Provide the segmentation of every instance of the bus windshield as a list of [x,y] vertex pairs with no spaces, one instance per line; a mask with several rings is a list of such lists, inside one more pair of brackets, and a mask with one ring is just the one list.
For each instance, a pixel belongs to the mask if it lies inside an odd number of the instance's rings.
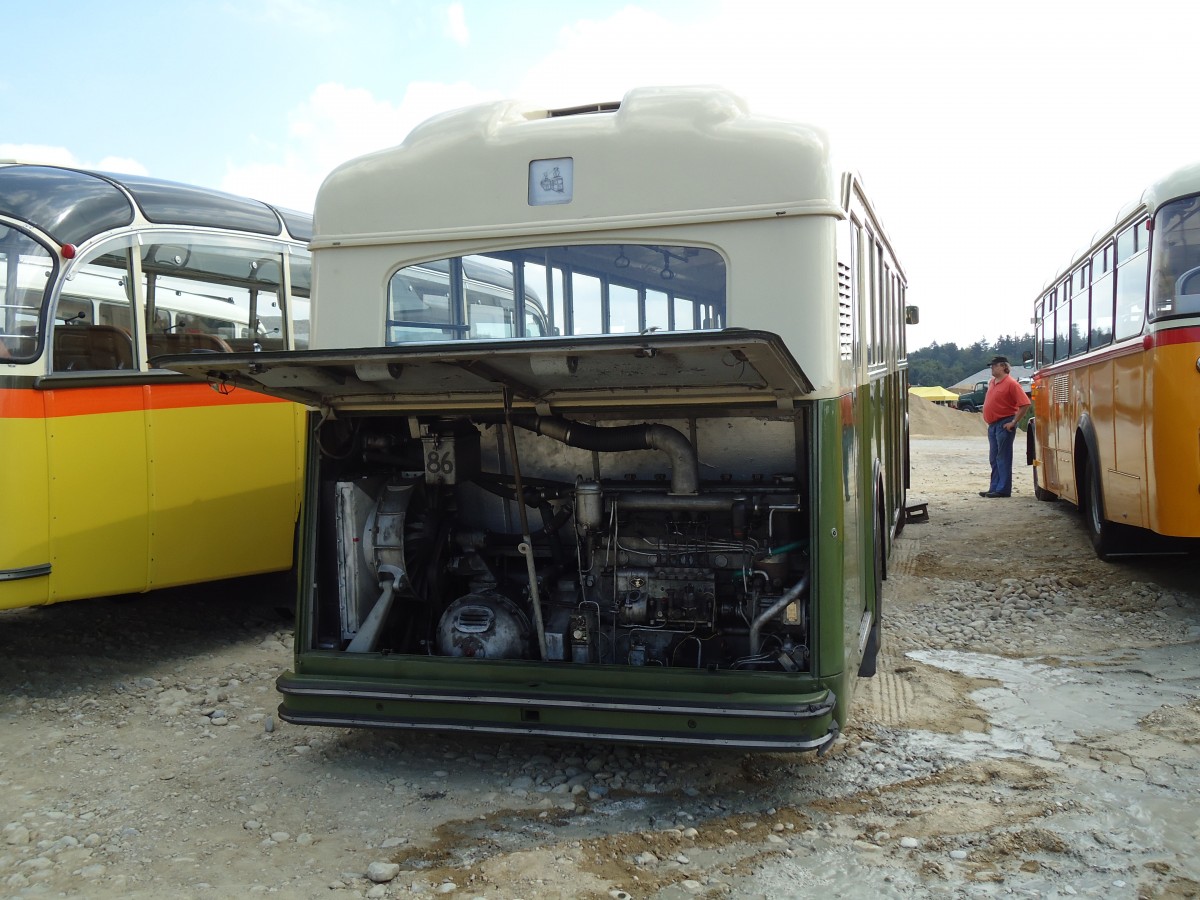
[[726,279],[724,259],[714,250],[696,247],[651,245],[571,245],[441,259],[399,269],[389,281],[386,342],[391,345],[414,341],[527,337],[587,334],[620,334],[724,328]]
[[1200,313],[1200,196],[1192,196],[1164,204],[1156,214],[1151,287],[1151,308],[1153,317],[1157,318],[1184,314],[1193,315]]

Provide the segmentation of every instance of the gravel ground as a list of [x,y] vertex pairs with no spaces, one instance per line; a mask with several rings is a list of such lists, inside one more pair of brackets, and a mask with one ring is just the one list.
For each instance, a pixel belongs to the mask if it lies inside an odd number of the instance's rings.
[[149,595],[0,613],[0,759],[0,894],[11,897],[239,897],[263,892],[285,897],[961,897],[992,896],[1199,897],[1200,594],[1194,558],[1144,558],[1113,564],[1095,560],[1072,506],[1034,501],[1025,469],[1013,499],[979,500],[987,476],[985,438],[915,438],[912,501],[929,503],[930,522],[909,525],[898,539],[886,583],[886,647],[880,675],[859,687],[850,728],[826,757],[629,748],[295,727],[276,720],[273,680],[290,662],[290,631],[277,580],[261,579]]

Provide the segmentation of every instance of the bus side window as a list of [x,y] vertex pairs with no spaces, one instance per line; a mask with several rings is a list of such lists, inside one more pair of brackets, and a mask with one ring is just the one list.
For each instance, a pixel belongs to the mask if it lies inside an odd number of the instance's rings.
[[[152,357],[161,353],[212,350],[286,349],[285,322],[282,298],[283,255],[257,245],[233,246],[200,243],[187,234],[165,237],[162,243],[148,244],[143,250],[146,331]],[[168,339],[167,335],[194,335],[184,341]]]
[[311,308],[311,294],[312,272],[311,258],[307,250],[292,248],[288,254],[289,263],[291,290],[288,300],[288,313],[290,317],[294,344],[292,349],[307,349],[309,343]]
[[1090,274],[1086,264],[1070,277],[1071,312],[1070,335],[1070,344],[1069,353],[1073,356],[1088,350],[1089,330],[1089,294]]
[[1065,359],[1069,356],[1070,320],[1070,309],[1067,284],[1063,282],[1057,288],[1056,329],[1055,352],[1054,357],[1055,361]]
[[1141,236],[1136,226],[1131,226],[1117,236],[1116,307],[1116,319],[1115,336],[1117,340],[1136,336],[1142,333],[1144,323],[1148,273],[1148,257],[1144,236],[1139,246],[1137,239]]
[[27,361],[35,358],[40,340],[40,314],[44,298],[53,281],[54,267],[46,248],[16,229],[0,224],[0,361]]
[[467,336],[472,339],[489,338],[509,338],[517,336],[516,300],[514,296],[514,275],[513,264],[506,260],[486,260],[480,257],[464,257],[462,264],[463,284],[468,329]]
[[113,250],[110,245],[93,254],[79,265],[66,283],[55,310],[51,348],[53,372],[126,371],[137,368],[133,338],[132,297],[128,287],[131,283],[131,259],[128,249]]
[[455,335],[454,319],[451,299],[452,291],[449,267],[439,268],[432,266],[412,266],[395,272],[389,280],[385,344],[392,345],[413,341],[432,341],[453,339]]
[[1094,254],[1092,261],[1091,316],[1091,327],[1092,331],[1090,345],[1093,349],[1109,345],[1113,339],[1113,313],[1114,295],[1113,274],[1109,265],[1111,254],[1111,247],[1107,246]]

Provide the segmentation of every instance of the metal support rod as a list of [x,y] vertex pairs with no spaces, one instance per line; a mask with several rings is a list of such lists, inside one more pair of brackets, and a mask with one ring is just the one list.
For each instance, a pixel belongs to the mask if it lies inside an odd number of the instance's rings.
[[518,548],[525,557],[529,582],[530,599],[533,608],[534,622],[538,640],[540,659],[545,661],[549,658],[534,559],[533,542],[530,533],[526,506],[511,410],[511,399],[507,386],[503,389],[503,399],[506,429],[512,462],[522,540]]

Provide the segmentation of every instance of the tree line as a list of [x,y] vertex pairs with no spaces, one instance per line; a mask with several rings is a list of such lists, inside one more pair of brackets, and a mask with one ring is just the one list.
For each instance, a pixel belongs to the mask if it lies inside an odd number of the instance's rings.
[[1015,371],[1022,366],[1022,354],[1033,349],[1034,335],[1028,334],[1020,337],[1004,336],[992,342],[982,339],[968,346],[960,347],[954,343],[939,344],[935,343],[927,347],[910,351],[908,356],[909,370],[909,382],[911,386],[936,386],[949,387],[987,366],[991,358],[996,355],[1007,355]]

